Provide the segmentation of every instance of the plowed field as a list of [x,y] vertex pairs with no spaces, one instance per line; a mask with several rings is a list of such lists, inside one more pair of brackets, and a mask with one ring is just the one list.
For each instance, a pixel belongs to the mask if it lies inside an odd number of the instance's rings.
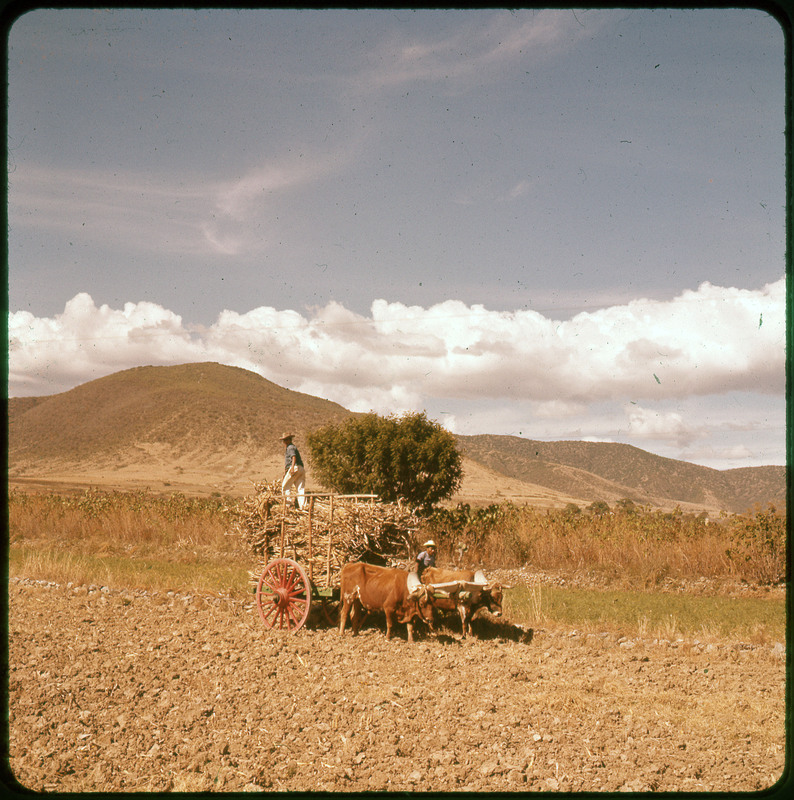
[[422,636],[411,645],[401,633],[388,642],[377,624],[367,626],[358,637],[340,637],[334,629],[305,628],[295,634],[266,632],[253,608],[228,599],[14,581],[9,584],[9,738],[11,771],[23,786],[40,791],[478,790],[491,792],[509,790],[757,790],[774,785],[783,772],[785,663],[778,649],[727,642],[704,643],[625,640],[612,633],[536,630],[530,641]]

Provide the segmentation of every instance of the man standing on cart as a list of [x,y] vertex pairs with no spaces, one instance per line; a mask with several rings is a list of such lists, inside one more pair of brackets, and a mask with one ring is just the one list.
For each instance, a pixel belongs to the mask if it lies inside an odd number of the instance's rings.
[[284,433],[281,438],[285,448],[285,472],[282,484],[282,492],[289,498],[294,488],[296,492],[298,509],[303,509],[305,502],[305,469],[298,448],[292,443],[293,433]]

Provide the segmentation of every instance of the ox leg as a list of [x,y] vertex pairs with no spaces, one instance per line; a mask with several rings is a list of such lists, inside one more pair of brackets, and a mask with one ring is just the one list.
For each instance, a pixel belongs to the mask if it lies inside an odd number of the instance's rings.
[[340,612],[339,632],[340,636],[344,634],[347,619],[350,613],[352,602],[353,601],[346,596],[342,605]]
[[358,597],[358,587],[351,592],[344,594],[340,614],[339,631],[340,635],[344,634],[346,623],[349,616],[351,619],[351,625],[352,627],[353,617],[351,614],[351,610]]
[[357,597],[353,603],[351,619],[351,628],[353,635],[357,635],[368,613]]
[[437,633],[437,615],[436,611],[435,606],[431,604],[428,606],[429,614],[429,620],[425,619],[429,629],[433,634]]
[[386,624],[386,638],[391,640],[393,633],[393,628],[396,617],[394,610],[385,610]]
[[477,609],[472,609],[471,607],[467,607],[466,622],[467,636],[474,636],[472,624],[473,616]]
[[468,608],[463,604],[458,604],[458,610],[461,621],[462,638],[465,638],[467,634],[467,614]]

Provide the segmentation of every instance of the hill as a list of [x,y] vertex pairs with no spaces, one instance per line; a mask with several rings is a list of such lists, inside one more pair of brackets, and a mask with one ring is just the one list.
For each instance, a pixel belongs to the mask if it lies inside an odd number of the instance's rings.
[[[283,388],[247,370],[211,363],[163,367],[145,366],[126,370],[81,385],[69,391],[46,397],[9,399],[9,485],[141,487],[190,492],[249,493],[254,481],[273,479],[281,474],[283,449],[278,437],[286,430],[295,433],[300,446],[311,429],[348,418],[354,413],[332,402]],[[464,483],[454,500],[482,504],[507,500],[541,506],[587,505],[595,500],[614,501],[624,498],[664,508],[742,512],[757,503],[785,506],[785,468],[772,466],[721,471],[661,457],[628,445],[574,441],[542,442],[511,436],[456,436],[464,461]]]
[[337,404],[278,386],[248,370],[211,363],[161,367],[137,367],[83,384],[67,392],[43,398],[9,399],[9,480],[122,485],[168,486],[190,490],[204,488],[228,491],[250,490],[253,480],[272,479],[283,461],[280,435],[288,430],[300,438],[314,427],[343,420],[352,413]]
[[779,508],[785,507],[786,467],[778,466],[745,468],[723,471],[655,455],[630,445],[576,441],[542,442],[511,436],[457,436],[461,452],[467,457],[513,479],[536,484],[577,497],[612,503],[625,497],[637,503],[669,508],[673,506],[742,512],[756,504],[774,503]]

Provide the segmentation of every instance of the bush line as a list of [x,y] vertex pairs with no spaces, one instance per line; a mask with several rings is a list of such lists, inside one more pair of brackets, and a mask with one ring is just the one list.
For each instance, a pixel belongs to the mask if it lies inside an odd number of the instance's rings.
[[[653,588],[668,579],[724,578],[768,585],[786,580],[786,517],[771,505],[741,514],[723,514],[715,520],[677,510],[666,512],[621,501],[612,508],[605,503],[594,503],[584,511],[571,504],[563,509],[542,509],[505,502],[475,509],[463,503],[454,508],[438,508],[424,519],[416,541],[432,536],[439,544],[439,563],[496,568],[530,567],[538,571],[592,574],[623,579],[630,577],[635,585]],[[10,545],[53,545],[80,555],[154,557],[174,561],[218,563],[231,560],[240,564],[253,558],[243,538],[233,532],[244,506],[230,497],[194,498],[178,493],[160,495],[144,490],[130,492],[91,490],[75,494],[9,492]]]

